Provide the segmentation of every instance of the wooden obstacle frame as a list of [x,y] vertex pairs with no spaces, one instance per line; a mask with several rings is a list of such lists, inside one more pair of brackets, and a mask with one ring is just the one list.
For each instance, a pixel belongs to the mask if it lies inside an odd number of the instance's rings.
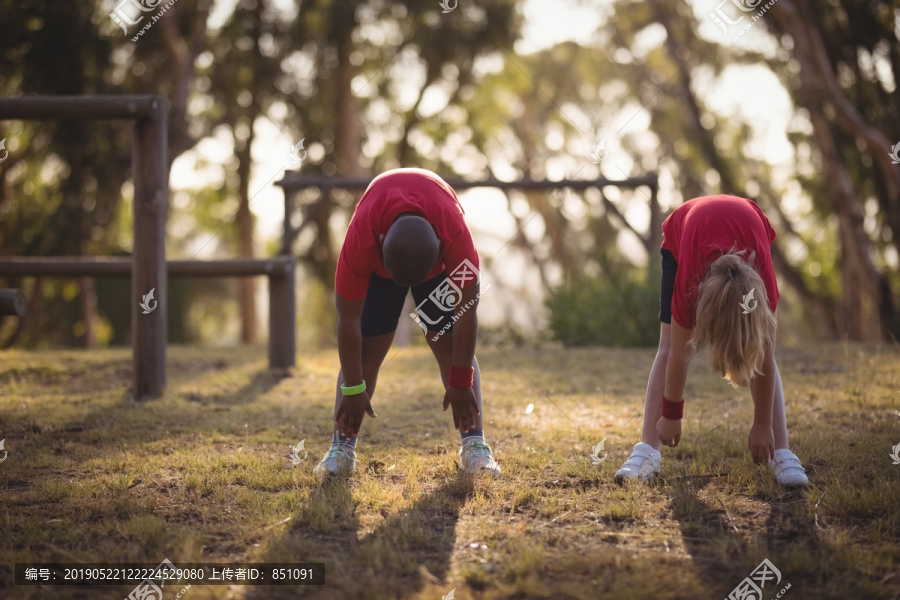
[[[478,188],[493,188],[503,190],[550,190],[566,188],[579,191],[595,188],[599,191],[605,207],[630,229],[630,225],[603,193],[605,187],[615,187],[627,189],[648,188],[650,192],[649,199],[650,225],[647,239],[631,229],[645,244],[648,249],[658,248],[661,241],[662,214],[658,202],[658,177],[654,172],[643,176],[616,180],[604,178],[579,180],[538,180],[524,179],[505,181],[495,179],[477,180],[466,180],[446,177],[445,182],[456,191]],[[292,170],[274,184],[282,187],[284,194],[284,217],[282,243],[278,255],[293,255],[292,248],[294,241],[317,208],[330,197],[333,189],[364,191],[375,177],[348,177],[320,175],[304,175]],[[313,187],[320,191],[320,199],[304,207],[304,212],[299,224],[294,227],[294,216],[296,209],[296,197],[299,192]],[[658,265],[659,257],[658,252],[649,251],[650,266]]]
[[[155,398],[162,394],[166,385],[167,278],[176,276],[195,277],[240,277],[268,275],[270,296],[269,363],[272,368],[289,368],[295,365],[295,332],[294,285],[295,261],[288,257],[210,261],[166,261],[165,234],[168,202],[167,123],[168,104],[165,97],[156,95],[108,96],[35,96],[0,99],[0,120],[39,120],[62,119],[129,120],[134,123],[134,138],[132,150],[133,204],[133,251],[130,260],[107,257],[70,257],[8,258],[0,260],[0,276],[131,277],[133,393],[137,399]],[[152,289],[156,289],[157,307],[146,315],[140,307],[143,296]]]
[[27,307],[25,296],[21,289],[0,289],[0,316],[16,316],[20,317],[24,315]]

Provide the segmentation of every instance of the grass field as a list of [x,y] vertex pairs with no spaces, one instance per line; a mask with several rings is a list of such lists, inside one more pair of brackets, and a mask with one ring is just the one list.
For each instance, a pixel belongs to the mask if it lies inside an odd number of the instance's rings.
[[[770,600],[787,584],[786,600],[900,598],[900,469],[888,455],[900,439],[900,354],[894,349],[819,345],[779,352],[785,382],[792,447],[806,465],[812,485],[804,491],[788,491],[775,484],[767,469],[752,465],[746,441],[753,409],[747,390],[733,390],[697,359],[692,367],[681,447],[665,450],[658,484],[616,486],[612,476],[639,437],[645,381],[654,353],[649,350],[586,349],[502,350],[485,346],[478,352],[484,379],[486,435],[504,472],[499,479],[461,477],[457,470],[458,435],[440,406],[442,391],[433,360],[425,348],[393,349],[374,398],[378,420],[366,419],[359,445],[359,471],[350,480],[320,480],[311,472],[330,442],[336,351],[301,356],[290,378],[266,372],[264,350],[170,348],[168,393],[163,399],[139,404],[128,398],[131,367],[129,351],[0,353],[0,433],[9,455],[0,465],[0,599],[123,599],[133,587],[14,587],[13,563],[31,561],[80,562],[325,562],[326,585],[306,588],[194,586],[181,597],[190,600],[241,598],[441,598],[455,588],[455,599],[535,598],[723,599],[766,557],[782,574],[780,585],[766,584],[763,599]],[[293,467],[287,453],[302,438],[310,456]],[[603,438],[608,457],[594,466],[588,453]]]

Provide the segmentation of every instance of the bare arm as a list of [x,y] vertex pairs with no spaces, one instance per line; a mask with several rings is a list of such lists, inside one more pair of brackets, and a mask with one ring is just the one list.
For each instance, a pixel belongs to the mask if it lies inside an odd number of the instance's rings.
[[758,374],[751,379],[750,384],[751,392],[754,403],[754,423],[771,427],[773,418],[773,406],[776,383],[776,372],[774,352],[770,347],[766,353],[762,374]]
[[762,369],[763,373],[752,378],[750,382],[751,393],[754,404],[754,419],[750,431],[748,442],[754,462],[761,463],[774,458],[773,407],[776,385],[776,368],[773,348],[768,348]]
[[[455,312],[459,318],[454,324],[452,333],[453,351],[450,368],[467,369],[473,368],[477,333],[477,317],[476,312],[480,285],[476,283],[462,289],[462,299]],[[443,408],[445,412],[451,405],[455,426],[462,434],[476,427],[476,417],[479,413],[478,404],[473,387],[459,388],[448,386],[444,397]]]
[[682,400],[686,383],[689,364],[694,353],[687,347],[693,330],[682,327],[673,317],[671,324],[671,345],[668,358],[666,372],[667,377],[665,385],[665,397],[672,401],[677,402]]
[[362,348],[361,319],[365,300],[349,301],[336,294],[336,305],[338,313],[338,349],[342,373],[345,385],[352,386],[362,382]]
[[[666,369],[666,376],[664,397],[673,402],[678,402],[682,400],[687,377],[688,367],[693,354],[688,345],[691,335],[691,330],[680,326],[673,317],[671,325],[671,342]],[[681,419],[669,419],[661,416],[657,422],[657,432],[662,443],[671,447],[676,447],[680,441],[681,429]]]
[[457,315],[467,306],[465,312],[460,315],[459,320],[454,323],[452,334],[453,338],[453,349],[452,366],[459,368],[467,369],[473,367],[478,327],[476,312],[480,287],[480,283],[475,283],[462,289],[462,299],[460,304],[457,308]]
[[[364,301],[349,301],[337,295],[336,300],[338,315],[338,347],[343,385],[354,386],[363,382],[362,365],[362,344],[361,323]],[[335,416],[336,427],[340,434],[346,437],[357,437],[365,413],[374,419],[376,415],[372,409],[367,390],[353,395],[342,395],[339,407]]]

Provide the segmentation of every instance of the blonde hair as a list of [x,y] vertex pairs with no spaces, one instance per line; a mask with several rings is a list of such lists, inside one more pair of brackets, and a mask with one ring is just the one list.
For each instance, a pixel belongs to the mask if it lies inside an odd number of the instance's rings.
[[709,346],[709,357],[711,366],[735,387],[748,385],[753,376],[760,374],[768,350],[774,347],[777,328],[777,321],[769,306],[767,291],[762,278],[750,263],[755,262],[755,252],[751,253],[749,263],[740,257],[747,250],[737,251],[733,248],[712,263],[706,276],[700,285],[696,314],[696,323],[690,344],[694,347],[701,341]]

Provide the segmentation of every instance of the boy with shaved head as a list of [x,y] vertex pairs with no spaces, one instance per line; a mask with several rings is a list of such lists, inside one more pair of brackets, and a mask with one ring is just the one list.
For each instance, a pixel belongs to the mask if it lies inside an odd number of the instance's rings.
[[407,293],[411,288],[417,309],[412,315],[426,333],[427,342],[437,361],[445,391],[443,410],[451,408],[455,427],[461,434],[460,466],[465,472],[499,475],[501,471],[484,439],[479,367],[474,355],[477,330],[476,308],[479,295],[478,258],[462,209],[453,189],[436,174],[423,169],[396,169],[375,177],[357,205],[339,257],[335,281],[338,316],[338,345],[341,368],[338,378],[332,446],[316,469],[318,473],[349,474],[356,470],[356,440],[364,415],[376,418],[372,405],[379,369],[391,345]]

